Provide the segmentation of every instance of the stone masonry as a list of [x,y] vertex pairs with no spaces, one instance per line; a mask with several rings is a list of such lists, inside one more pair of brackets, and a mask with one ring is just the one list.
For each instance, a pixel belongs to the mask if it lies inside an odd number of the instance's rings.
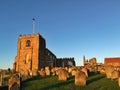
[[13,67],[14,70],[18,72],[23,71],[33,70],[37,70],[44,65],[45,60],[44,57],[45,49],[46,45],[45,40],[40,34],[34,34],[30,35],[23,35],[23,36],[21,35],[19,36],[18,41],[17,56],[15,57],[15,61]]

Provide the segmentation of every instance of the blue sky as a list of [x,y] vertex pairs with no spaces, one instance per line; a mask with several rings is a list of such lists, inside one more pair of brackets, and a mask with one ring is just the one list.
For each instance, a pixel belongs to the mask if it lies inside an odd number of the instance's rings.
[[35,33],[39,33],[46,39],[46,43],[47,47],[48,48],[58,57],[74,57],[77,65],[82,65],[83,63],[83,56],[85,55],[87,59],[89,59],[93,57],[96,57],[98,62],[104,62],[104,58],[107,57],[120,57],[120,1],[118,0],[0,0],[0,68],[7,68],[12,67],[12,65],[14,61],[14,57],[16,56],[17,52],[17,40],[19,35],[22,34],[32,34],[32,20],[33,16],[36,20],[35,21]]

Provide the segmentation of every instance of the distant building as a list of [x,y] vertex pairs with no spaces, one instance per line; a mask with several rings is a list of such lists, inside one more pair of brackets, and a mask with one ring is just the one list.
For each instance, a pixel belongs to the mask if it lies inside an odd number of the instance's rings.
[[96,66],[97,64],[97,59],[96,58],[92,58],[88,60],[87,61],[84,55],[83,58],[83,62],[84,66]]
[[15,58],[14,64],[13,65],[13,69],[18,72],[25,71],[34,70],[38,70],[43,67],[47,66],[51,67],[60,66],[70,66],[75,65],[75,63],[74,58],[60,59],[62,60],[57,59],[55,54],[53,54],[50,50],[46,48],[46,42],[44,38],[39,34],[34,34],[30,35],[20,35],[18,38],[17,54]]
[[117,58],[105,58],[104,60],[104,64],[107,65],[120,66],[120,57],[115,57]]
[[75,66],[75,62],[74,58],[57,58],[56,62],[56,66],[61,67],[70,67]]

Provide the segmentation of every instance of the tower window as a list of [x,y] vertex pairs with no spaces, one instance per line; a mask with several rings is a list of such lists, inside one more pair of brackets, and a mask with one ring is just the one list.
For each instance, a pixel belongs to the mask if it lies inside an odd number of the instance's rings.
[[26,47],[29,47],[31,42],[29,41],[31,40],[27,40],[26,43]]

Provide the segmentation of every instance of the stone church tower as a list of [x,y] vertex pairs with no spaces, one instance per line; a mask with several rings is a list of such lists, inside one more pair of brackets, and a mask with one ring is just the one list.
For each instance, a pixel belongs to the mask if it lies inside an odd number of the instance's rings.
[[39,34],[34,34],[30,35],[20,35],[18,39],[17,54],[15,58],[15,63],[14,61],[13,69],[18,72],[32,70],[38,70],[45,65],[45,55],[44,55],[45,53],[46,43],[44,38]]

